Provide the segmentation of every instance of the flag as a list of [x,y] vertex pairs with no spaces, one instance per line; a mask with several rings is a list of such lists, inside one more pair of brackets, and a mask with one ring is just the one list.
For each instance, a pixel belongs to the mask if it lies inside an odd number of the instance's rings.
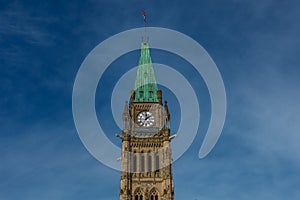
[[142,16],[144,17],[144,21],[146,24],[146,14],[145,10],[142,10]]

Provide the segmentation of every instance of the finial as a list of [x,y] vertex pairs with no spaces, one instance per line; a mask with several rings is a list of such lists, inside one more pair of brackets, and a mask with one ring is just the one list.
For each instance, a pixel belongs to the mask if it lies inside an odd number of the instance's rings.
[[123,114],[123,116],[128,116],[129,115],[128,102],[127,100],[125,103]]

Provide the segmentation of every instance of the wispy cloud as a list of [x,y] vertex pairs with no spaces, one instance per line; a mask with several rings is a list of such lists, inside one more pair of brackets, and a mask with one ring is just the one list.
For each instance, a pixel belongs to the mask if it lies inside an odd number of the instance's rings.
[[24,41],[31,44],[42,45],[49,45],[53,39],[53,34],[52,36],[44,26],[54,23],[58,20],[54,18],[49,16],[38,16],[34,15],[33,10],[27,9],[21,4],[15,1],[8,6],[0,13],[0,22],[1,20],[0,31],[2,37],[7,36],[19,36],[23,37]]

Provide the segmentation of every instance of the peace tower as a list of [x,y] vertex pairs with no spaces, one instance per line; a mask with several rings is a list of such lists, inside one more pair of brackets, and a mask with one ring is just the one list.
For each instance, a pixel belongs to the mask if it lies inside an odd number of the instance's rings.
[[142,42],[139,62],[134,89],[130,94],[130,101],[125,103],[123,115],[123,126],[122,135],[118,137],[122,139],[121,171],[120,186],[120,200],[174,200],[174,193],[172,173],[172,160],[170,144],[172,137],[170,134],[170,116],[167,103],[162,101],[162,91],[158,89],[152,64],[148,42]]

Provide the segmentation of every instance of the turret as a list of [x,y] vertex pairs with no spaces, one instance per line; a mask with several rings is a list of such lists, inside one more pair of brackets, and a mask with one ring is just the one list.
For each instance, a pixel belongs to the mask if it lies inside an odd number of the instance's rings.
[[123,128],[124,130],[128,130],[130,129],[130,125],[131,121],[130,115],[128,107],[128,101],[126,101],[125,104],[123,113],[122,117],[123,121]]
[[164,121],[164,125],[166,129],[169,129],[170,127],[170,113],[169,113],[167,101],[165,101],[164,104],[164,113],[163,111],[164,115],[163,113]]

